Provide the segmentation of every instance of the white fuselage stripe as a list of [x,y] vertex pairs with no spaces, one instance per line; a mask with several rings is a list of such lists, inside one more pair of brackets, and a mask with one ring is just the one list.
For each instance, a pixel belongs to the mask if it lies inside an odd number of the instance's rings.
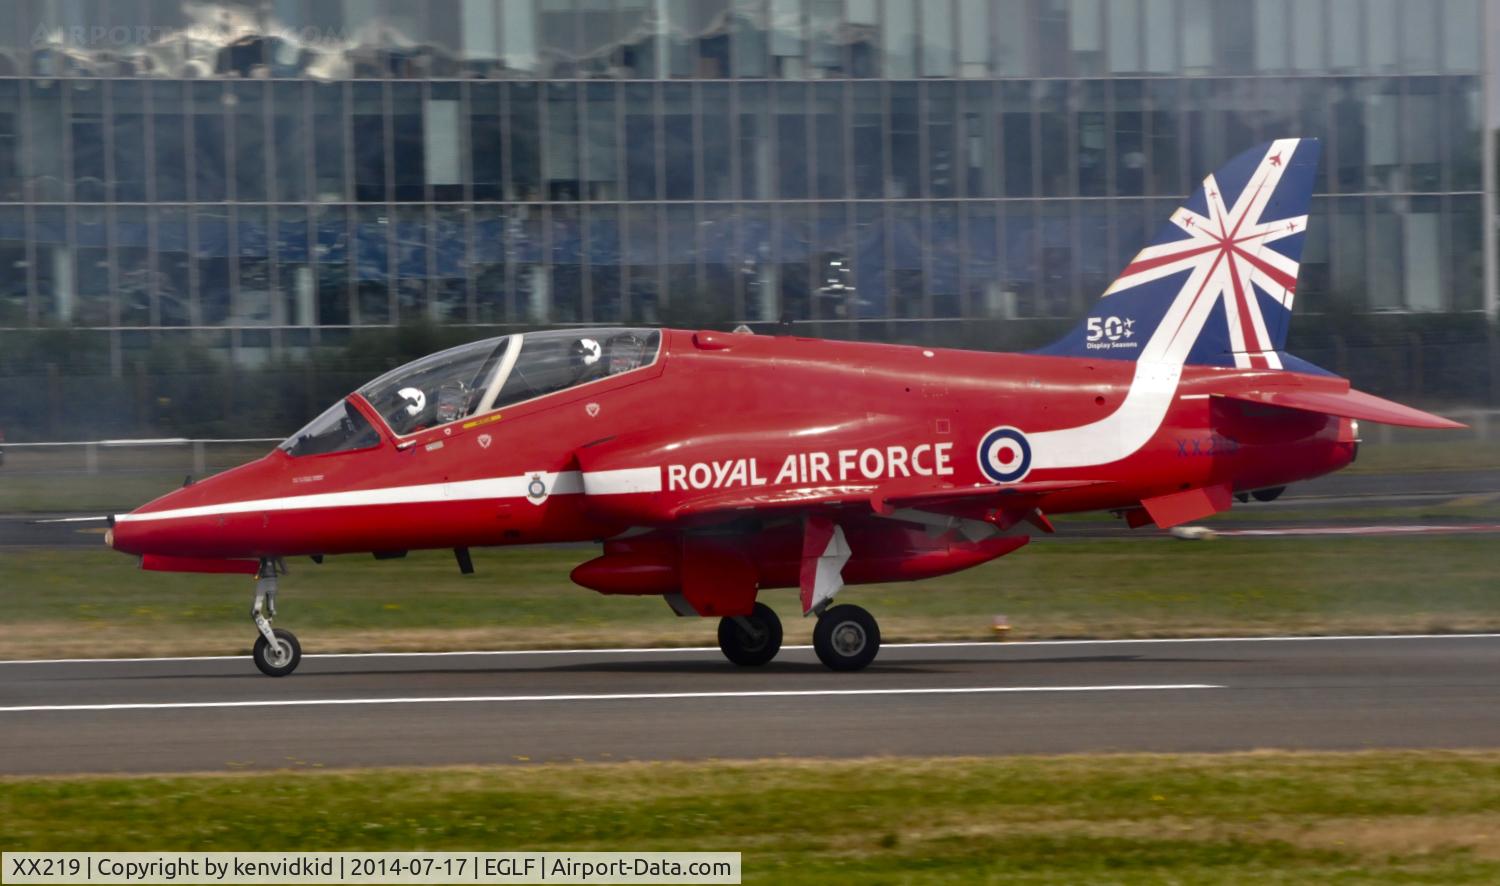
[[655,466],[646,468],[632,468],[585,472],[582,473],[583,493],[590,495],[602,495],[644,493],[654,493],[662,491],[662,483],[661,470]]
[[1029,434],[1033,457],[1033,469],[1080,467],[1107,464],[1128,457],[1146,444],[1159,429],[1176,395],[1182,371],[1181,364],[1136,362],[1134,377],[1123,403],[1110,415],[1098,421],[1076,427]]
[[295,510],[407,504],[429,504],[443,502],[527,498],[529,486],[534,479],[541,479],[547,496],[585,493],[603,495],[661,491],[660,471],[657,467],[584,473],[576,471],[542,472],[513,476],[405,486],[267,498],[148,512],[116,515],[117,523]]
[[[1191,268],[1151,336],[1140,350],[1133,379],[1123,402],[1112,414],[1083,426],[1028,433],[1033,454],[1032,469],[1056,469],[1090,467],[1118,462],[1136,453],[1156,435],[1176,397],[1182,371],[1216,304],[1224,300],[1230,341],[1237,366],[1250,364],[1238,313],[1232,306],[1233,267],[1218,250],[1224,225],[1252,217],[1258,219],[1285,171],[1279,164],[1266,165],[1271,156],[1296,151],[1298,138],[1273,141],[1258,166],[1258,177],[1245,185],[1232,208],[1223,205],[1215,175],[1206,176],[1200,190],[1207,192],[1207,217],[1180,208],[1171,219],[1189,238],[1143,249],[1141,256],[1169,255],[1190,247],[1194,240],[1215,250],[1200,250],[1180,262],[1171,262],[1140,274],[1125,273],[1105,292],[1105,298]],[[1306,218],[1276,221],[1274,236],[1267,223],[1254,247],[1259,251],[1271,240],[1291,234]],[[1271,341],[1257,310],[1251,310],[1255,333],[1264,344]],[[1280,357],[1270,350],[1262,353],[1269,365],[1280,369]],[[1255,298],[1249,277],[1240,280],[1249,298]],[[1286,260],[1282,267],[1295,277],[1297,264]],[[1191,216],[1192,224],[1183,221],[1183,212]],[[1254,226],[1243,232],[1247,237],[1256,231]]]

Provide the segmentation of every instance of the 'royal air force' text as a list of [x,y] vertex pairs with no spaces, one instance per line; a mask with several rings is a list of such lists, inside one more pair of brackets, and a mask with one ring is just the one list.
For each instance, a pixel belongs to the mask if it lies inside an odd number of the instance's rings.
[[831,484],[913,477],[949,476],[954,473],[951,461],[952,442],[920,444],[914,447],[899,446],[796,453],[787,455],[774,472],[765,469],[759,459],[750,457],[665,466],[667,491],[695,490],[774,485]]

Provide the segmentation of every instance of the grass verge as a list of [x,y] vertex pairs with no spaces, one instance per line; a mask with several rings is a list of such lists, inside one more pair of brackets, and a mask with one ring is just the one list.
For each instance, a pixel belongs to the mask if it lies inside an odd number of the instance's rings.
[[1500,468],[1500,444],[1476,439],[1453,439],[1459,432],[1425,432],[1438,438],[1424,441],[1416,440],[1402,440],[1383,443],[1368,439],[1360,447],[1357,460],[1345,470],[1350,472],[1375,474],[1444,471],[1482,470]]
[[907,759],[611,764],[154,777],[0,778],[0,808],[8,850],[391,850],[741,850],[746,883],[905,882],[1106,883],[1500,883],[1500,752],[1378,752],[1346,754],[1249,753],[1224,755]]
[[[1500,629],[1500,590],[1494,539],[1486,536],[1247,539],[1189,543],[1150,537],[1060,542],[1041,540],[1006,558],[963,573],[914,584],[859,586],[840,596],[876,612],[888,641],[992,638],[995,618],[1003,614],[1017,638],[1478,631]],[[307,652],[592,646],[713,644],[713,626],[704,620],[674,618],[658,598],[605,597],[570,584],[569,569],[596,554],[592,546],[475,550],[476,576],[462,577],[446,552],[415,552],[404,560],[377,562],[367,557],[335,557],[320,567],[301,559],[282,583],[280,624],[297,631]],[[0,554],[0,610],[5,612],[6,630],[0,633],[0,658],[233,653],[246,651],[254,636],[247,615],[252,582],[243,576],[205,576],[141,572],[132,558],[102,550],[20,550]],[[764,594],[786,623],[788,642],[801,642],[808,630],[790,590]]]

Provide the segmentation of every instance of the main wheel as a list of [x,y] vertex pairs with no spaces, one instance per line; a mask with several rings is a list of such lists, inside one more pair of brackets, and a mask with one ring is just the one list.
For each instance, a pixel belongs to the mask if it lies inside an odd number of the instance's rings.
[[294,634],[288,630],[277,628],[272,631],[278,641],[277,647],[273,649],[264,636],[258,636],[253,651],[253,658],[258,670],[271,677],[281,677],[292,673],[300,662],[301,654],[300,645]]
[[830,669],[838,671],[854,671],[868,666],[876,657],[880,644],[879,628],[873,616],[864,609],[856,605],[844,604],[827,609],[818,619],[813,636],[815,652],[820,660]]
[[740,619],[727,617],[720,620],[718,631],[718,639],[721,650],[727,659],[737,665],[746,666],[764,665],[773,659],[779,651],[783,637],[783,629],[779,618],[771,608],[761,603],[756,603],[750,615],[743,617],[743,621],[748,622],[751,630],[747,631]]

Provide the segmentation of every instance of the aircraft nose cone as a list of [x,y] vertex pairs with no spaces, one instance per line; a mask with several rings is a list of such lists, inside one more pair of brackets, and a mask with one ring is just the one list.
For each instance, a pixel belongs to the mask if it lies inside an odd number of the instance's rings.
[[115,550],[136,555],[152,554],[174,556],[186,555],[213,543],[217,536],[221,517],[196,512],[204,505],[200,499],[185,500],[174,493],[156,500],[150,506],[116,517],[116,523],[107,539]]
[[118,524],[117,526],[108,530],[105,535],[105,543],[113,549],[122,553],[133,554],[139,554],[145,552],[138,543],[138,534],[130,524]]
[[216,512],[216,507],[256,497],[256,492],[275,485],[279,476],[279,469],[270,459],[263,459],[174,490],[126,514],[117,515],[108,542],[114,549],[125,553],[142,555],[191,556],[214,554],[233,540],[226,533],[224,515]]

